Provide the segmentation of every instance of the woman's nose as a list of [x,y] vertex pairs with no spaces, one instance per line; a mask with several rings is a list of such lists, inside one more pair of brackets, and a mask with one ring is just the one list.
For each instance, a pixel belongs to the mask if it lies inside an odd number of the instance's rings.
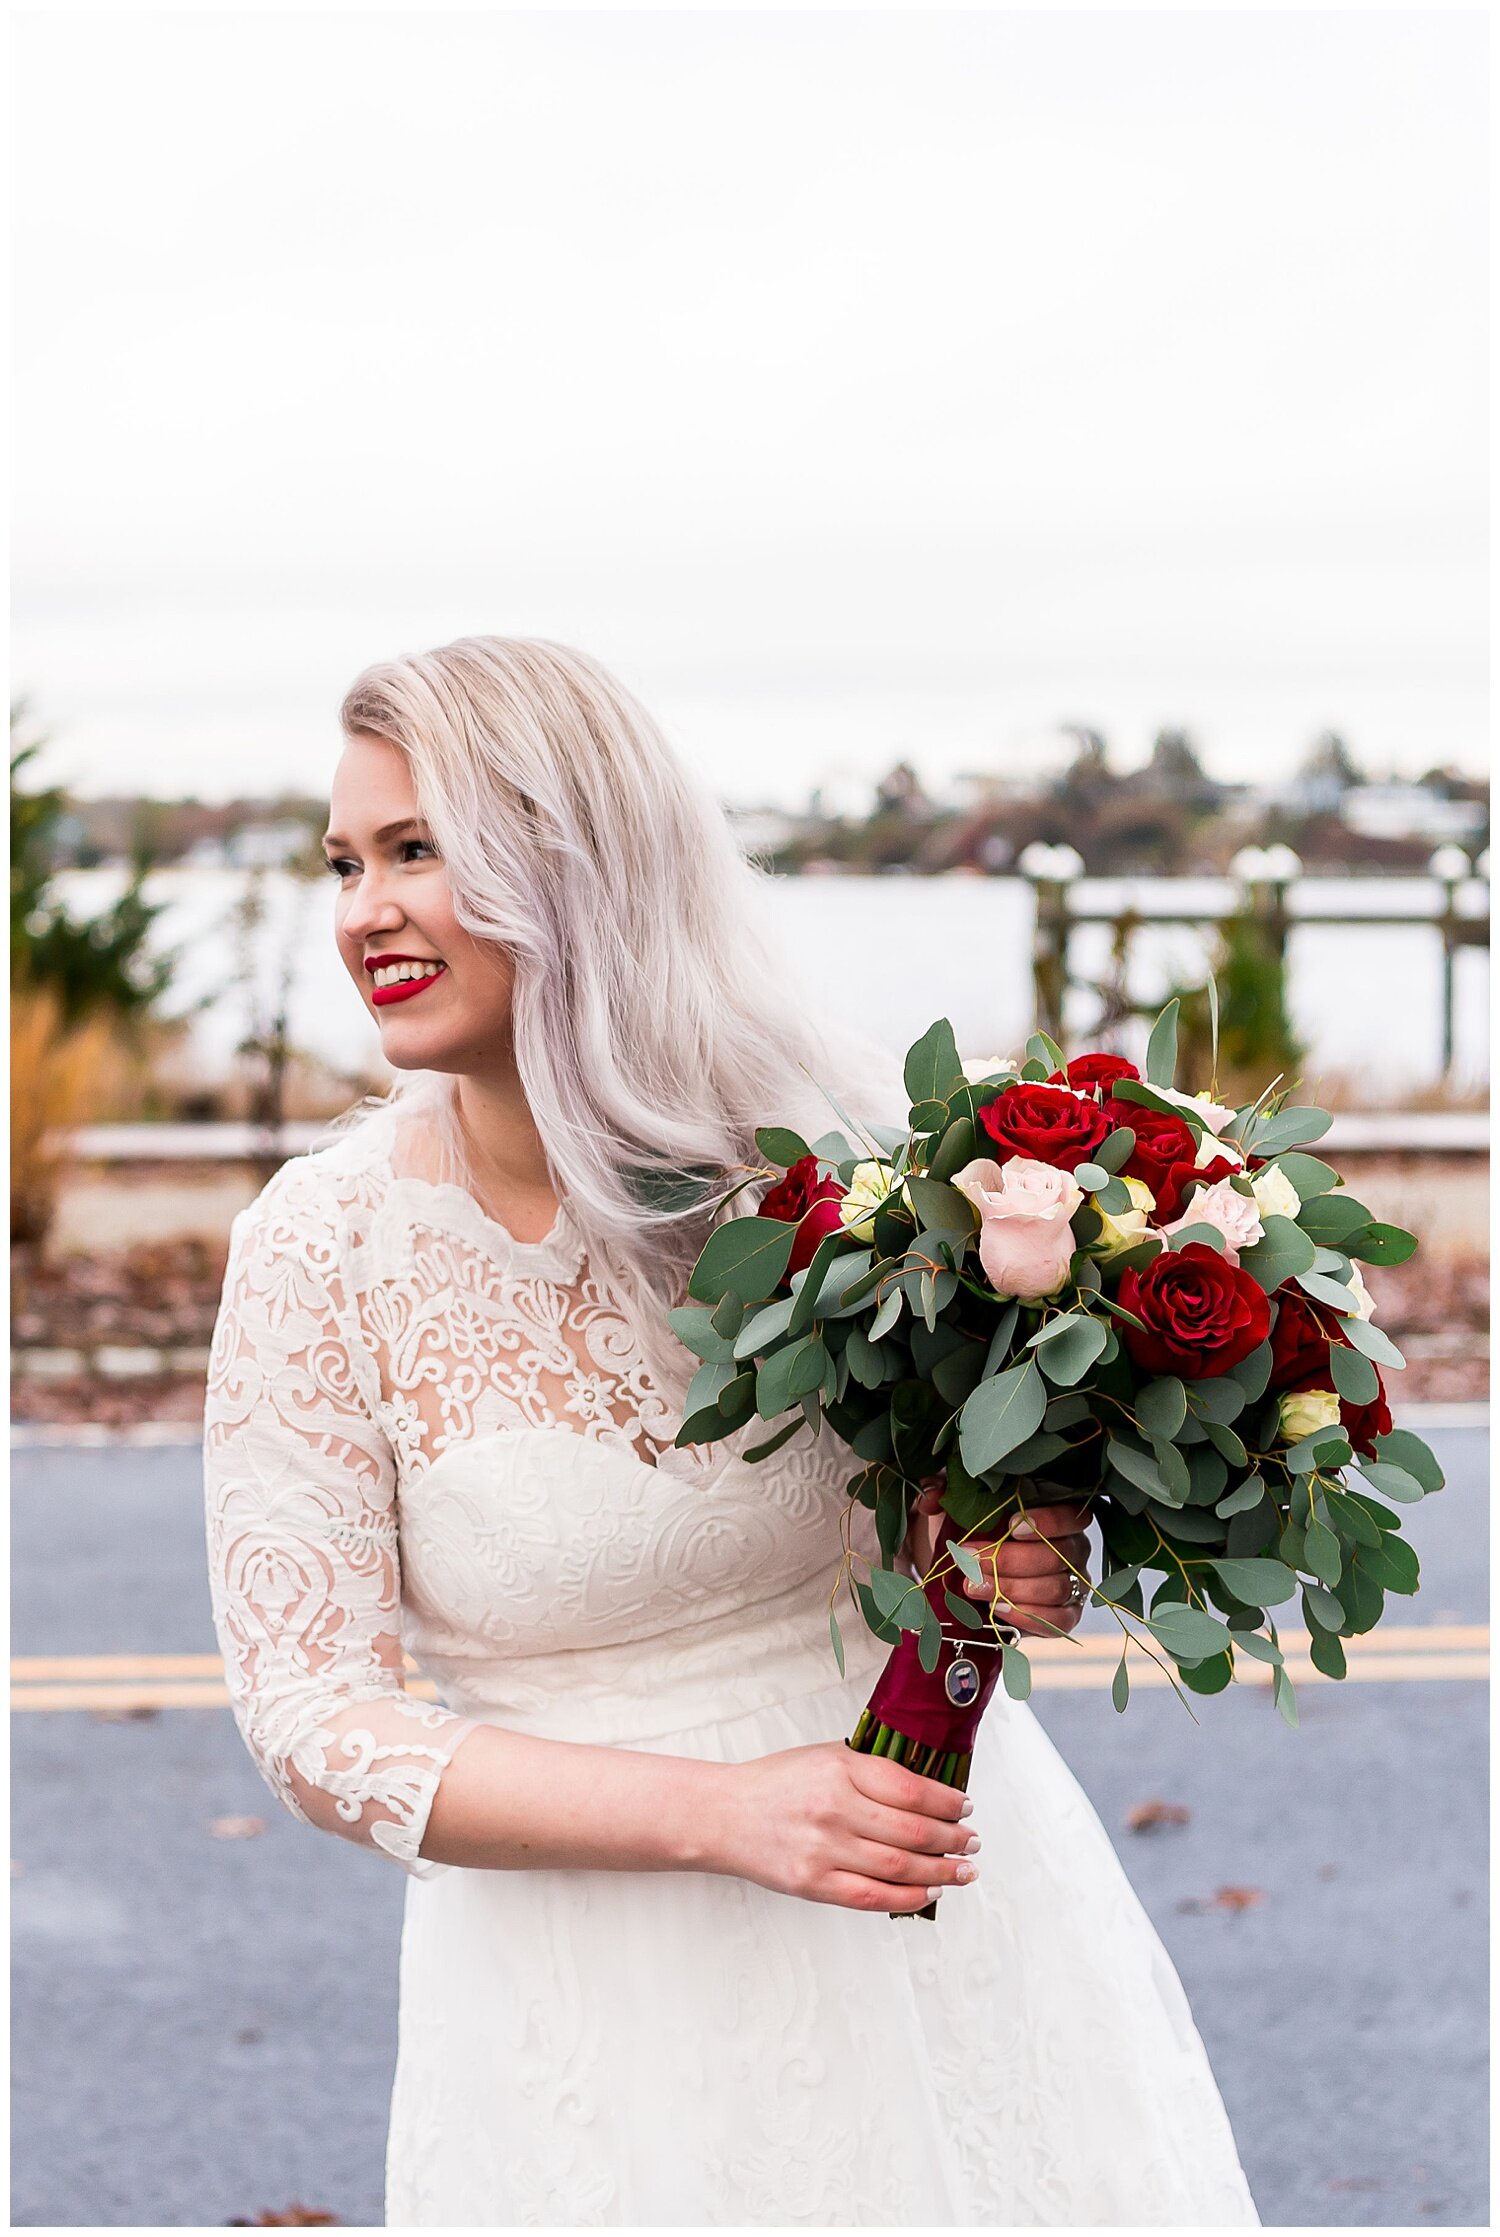
[[373,931],[393,929],[403,921],[403,914],[396,896],[376,877],[367,872],[362,876],[342,919],[345,937],[359,939]]

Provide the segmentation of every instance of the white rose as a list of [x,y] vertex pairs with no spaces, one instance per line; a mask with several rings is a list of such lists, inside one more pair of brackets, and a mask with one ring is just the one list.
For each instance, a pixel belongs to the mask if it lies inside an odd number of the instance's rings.
[[980,1059],[961,1060],[961,1067],[966,1083],[976,1085],[1001,1075],[1015,1075],[1019,1068],[1014,1058],[996,1056]]
[[1190,1095],[1172,1088],[1156,1086],[1151,1082],[1154,1093],[1179,1106],[1195,1112],[1210,1132],[1217,1135],[1234,1115],[1234,1108],[1218,1105],[1211,1101],[1206,1092]]
[[841,1221],[845,1230],[858,1240],[870,1242],[874,1237],[874,1214],[892,1193],[894,1175],[890,1166],[881,1161],[866,1160],[855,1167],[848,1190],[841,1203]]
[[1359,1266],[1351,1262],[1351,1271],[1346,1284],[1356,1298],[1355,1318],[1365,1321],[1373,1320],[1375,1302],[1363,1279]]
[[1321,1430],[1339,1425],[1341,1417],[1338,1395],[1331,1391],[1315,1389],[1285,1393],[1279,1402],[1279,1421],[1281,1437],[1290,1445]]
[[1273,1164],[1264,1168],[1252,1178],[1252,1188],[1255,1201],[1263,1217],[1278,1216],[1295,1219],[1302,1208],[1300,1195],[1279,1166]]
[[1161,1230],[1169,1238],[1179,1230],[1201,1222],[1218,1230],[1224,1238],[1227,1256],[1231,1264],[1237,1265],[1239,1251],[1262,1239],[1264,1230],[1256,1202],[1237,1191],[1232,1181],[1226,1178],[1198,1191],[1181,1217]]
[[1106,1213],[1100,1208],[1097,1196],[1089,1197],[1089,1204],[1101,1220],[1100,1234],[1086,1247],[1091,1256],[1108,1259],[1130,1249],[1145,1239],[1150,1214],[1155,1208],[1154,1194],[1146,1183],[1133,1177],[1125,1177],[1125,1185],[1131,1197],[1131,1209],[1115,1214]]

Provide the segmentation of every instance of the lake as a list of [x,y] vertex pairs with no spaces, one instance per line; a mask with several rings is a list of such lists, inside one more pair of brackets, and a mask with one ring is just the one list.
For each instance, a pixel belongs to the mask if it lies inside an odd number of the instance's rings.
[[[772,931],[786,955],[788,976],[817,1005],[878,1002],[888,1040],[903,1048],[938,1014],[948,1013],[966,1054],[1007,1054],[1020,1047],[1031,1028],[1031,887],[1021,878],[811,877],[773,881],[767,896]],[[1441,1046],[1441,951],[1436,931],[1416,920],[1410,925],[1307,925],[1292,932],[1290,1001],[1297,1029],[1309,1047],[1309,1080],[1322,1071],[1359,1076],[1379,1102],[1381,1085],[1408,1092],[1438,1078]],[[154,927],[154,949],[182,948],[178,974],[163,1011],[191,1015],[192,1047],[205,1080],[227,1073],[249,1017],[245,990],[232,985],[238,967],[231,915],[251,872],[195,865],[157,870],[148,881],[147,898],[166,904]],[[293,1040],[339,1068],[381,1070],[378,1033],[333,948],[333,880],[310,885],[273,871],[264,877],[266,915],[253,962],[258,984],[268,992],[285,955],[290,961]],[[1438,888],[1420,878],[1301,880],[1297,908],[1420,915],[1433,907]],[[1456,956],[1456,1084],[1474,1087],[1487,1079],[1488,950],[1469,947]],[[1196,927],[1144,927],[1133,940],[1132,987],[1153,1002],[1173,979],[1201,975],[1208,944]],[[1079,895],[1109,905],[1189,909],[1211,905],[1231,892],[1224,880],[1080,880]],[[74,911],[92,915],[122,890],[123,873],[114,867],[60,874],[56,885]],[[1075,936],[1075,969],[1101,975],[1107,964],[1110,929],[1098,926]],[[1080,993],[1069,1012],[1072,1036],[1086,1036],[1095,1012],[1092,998]],[[1484,902],[1477,884],[1465,898],[1476,911]]]

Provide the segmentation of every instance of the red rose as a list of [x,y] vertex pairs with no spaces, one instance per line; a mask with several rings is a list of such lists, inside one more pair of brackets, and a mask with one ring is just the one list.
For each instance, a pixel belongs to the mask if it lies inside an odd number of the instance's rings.
[[1098,1105],[1067,1090],[1047,1083],[1015,1082],[979,1112],[980,1123],[996,1144],[996,1160],[1003,1164],[1018,1155],[1071,1172],[1092,1156],[1113,1129]]
[[1295,1387],[1330,1388],[1329,1354],[1334,1333],[1319,1308],[1300,1291],[1286,1283],[1276,1294],[1277,1313],[1271,1334],[1272,1368],[1267,1387],[1273,1392]]
[[[1176,1219],[1191,1208],[1186,1199],[1187,1188],[1193,1181],[1209,1185],[1221,1179],[1232,1177],[1241,1170],[1232,1160],[1220,1155],[1213,1158],[1201,1168],[1191,1162],[1173,1162],[1154,1191],[1156,1196],[1155,1223],[1161,1225]],[[1132,1167],[1127,1163],[1126,1172]]]
[[834,1176],[818,1179],[818,1161],[811,1153],[789,1167],[784,1178],[767,1192],[759,1207],[759,1216],[798,1223],[786,1271],[787,1277],[807,1267],[822,1239],[841,1225],[840,1206],[847,1190]]
[[1265,1293],[1249,1274],[1232,1265],[1211,1246],[1192,1242],[1179,1251],[1163,1251],[1140,1272],[1128,1268],[1121,1279],[1118,1302],[1145,1325],[1141,1328],[1122,1323],[1122,1340],[1134,1361],[1151,1374],[1203,1379],[1220,1376],[1249,1355],[1266,1338],[1270,1325],[1270,1305]]
[[1186,1164],[1191,1169],[1198,1145],[1192,1131],[1184,1120],[1153,1108],[1112,1097],[1104,1105],[1102,1116],[1107,1120],[1109,1132],[1118,1127],[1130,1127],[1136,1135],[1136,1146],[1123,1168],[1124,1175],[1142,1180],[1153,1192],[1160,1213],[1162,1197],[1172,1166]]
[[1049,1077],[1052,1084],[1066,1084],[1078,1089],[1109,1088],[1120,1078],[1139,1080],[1140,1075],[1136,1066],[1128,1060],[1112,1054],[1096,1052],[1083,1054],[1068,1061],[1065,1072],[1055,1072]]

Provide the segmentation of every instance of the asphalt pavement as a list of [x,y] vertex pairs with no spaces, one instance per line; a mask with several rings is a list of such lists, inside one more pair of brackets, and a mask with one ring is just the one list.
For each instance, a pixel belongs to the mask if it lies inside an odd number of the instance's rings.
[[[13,1719],[13,2224],[24,2227],[212,2226],[302,2206],[363,2228],[380,2226],[384,2127],[394,2056],[396,1957],[405,1877],[388,1861],[297,1825],[275,1805],[242,1747],[226,1707],[169,1706],[140,1718],[90,1707],[28,1708]],[[1091,1796],[1180,1972],[1224,2095],[1265,2225],[1487,2227],[1487,1687],[1434,1661],[1409,1676],[1301,1688],[1301,1730],[1289,1733],[1261,1690],[1196,1702],[1197,1724],[1169,1692],[1140,1693],[1120,1719],[1101,1690],[1039,1691],[1035,1708]],[[62,1447],[14,1454],[13,1652],[20,1658],[212,1654],[194,1451]],[[1431,1431],[1450,1484],[1408,1517],[1425,1576],[1416,1599],[1392,1604],[1392,1626],[1471,1627],[1487,1620],[1486,1433]],[[1126,1813],[1153,1800],[1187,1811],[1186,1821],[1132,1833]],[[214,1820],[262,1818],[254,1837],[215,1837]]]

